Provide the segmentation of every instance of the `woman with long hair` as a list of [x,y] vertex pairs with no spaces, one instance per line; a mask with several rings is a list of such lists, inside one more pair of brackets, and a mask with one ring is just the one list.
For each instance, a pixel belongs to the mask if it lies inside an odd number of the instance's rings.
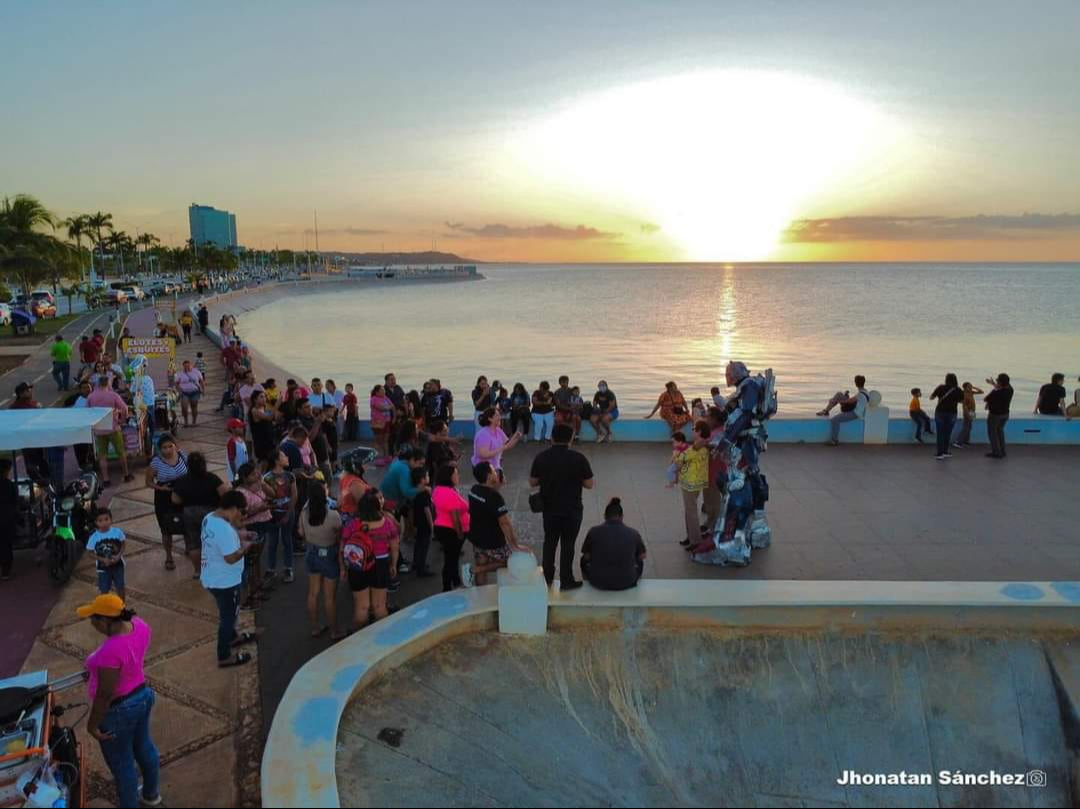
[[[299,521],[298,530],[305,543],[306,549],[305,563],[308,571],[307,613],[312,637],[319,637],[329,629],[333,640],[338,640],[344,636],[337,628],[336,597],[337,583],[340,576],[339,547],[342,531],[342,519],[338,512],[329,510],[326,489],[321,485],[310,486],[308,503]],[[327,623],[319,624],[319,601],[323,603]]]
[[165,569],[175,570],[172,536],[184,534],[182,513],[172,501],[171,496],[174,483],[188,474],[187,458],[178,448],[175,438],[169,433],[162,433],[157,440],[157,451],[146,470],[145,477],[146,485],[154,490],[154,500],[155,514],[161,534],[162,544],[165,554]]
[[259,462],[266,463],[272,456],[277,447],[275,427],[276,417],[274,412],[269,405],[267,396],[265,392],[256,390],[251,393],[248,420],[253,444],[254,456]]
[[[391,543],[398,538],[398,527],[396,521],[383,511],[383,497],[377,489],[370,489],[358,502],[358,518],[347,523],[342,529],[342,564],[354,601],[354,627],[358,630],[366,626],[370,619],[378,620],[387,616],[387,592],[391,577]],[[369,548],[373,558],[370,564],[357,565],[359,559],[350,547],[357,548],[357,542],[364,534],[369,542]]]
[[513,387],[510,397],[510,433],[521,432],[523,435],[523,442],[527,444],[528,436],[531,425],[531,399],[524,385],[518,381]]
[[245,556],[245,567],[247,578],[247,595],[241,609],[255,609],[260,599],[260,589],[263,585],[263,576],[261,562],[263,548],[273,526],[272,505],[277,491],[264,481],[257,465],[253,462],[248,462],[241,465],[238,472],[237,490],[243,494],[246,502],[245,521],[245,528],[254,533],[256,540]]
[[437,469],[432,499],[435,512],[434,539],[442,545],[444,557],[442,576],[444,593],[462,585],[459,564],[461,550],[470,527],[469,502],[456,491],[460,481],[458,469],[455,464],[444,464]]

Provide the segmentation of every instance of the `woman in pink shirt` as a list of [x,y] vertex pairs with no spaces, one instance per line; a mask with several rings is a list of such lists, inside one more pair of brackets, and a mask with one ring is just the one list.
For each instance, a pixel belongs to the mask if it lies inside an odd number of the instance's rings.
[[374,437],[374,441],[378,456],[375,462],[376,466],[385,466],[391,460],[388,456],[388,437],[394,413],[394,404],[385,394],[385,389],[383,385],[379,384],[372,389],[370,401],[370,424]]
[[[91,707],[87,723],[87,732],[99,741],[103,757],[115,780],[120,806],[157,805],[161,803],[159,791],[160,772],[158,751],[149,734],[150,717],[155,701],[154,691],[147,685],[143,667],[144,659],[151,640],[151,630],[115,593],[100,595],[91,603],[77,609],[78,616],[90,619],[93,627],[107,639],[87,658],[88,692]],[[140,772],[142,777],[142,795],[138,794]]]
[[447,464],[439,467],[436,472],[432,499],[435,515],[433,536],[435,540],[441,543],[444,551],[443,580],[443,592],[448,592],[462,585],[459,566],[460,553],[470,527],[469,502],[457,492],[456,487],[461,484],[456,464]]
[[480,415],[478,423],[479,427],[474,438],[474,449],[471,462],[474,467],[485,460],[497,471],[501,483],[505,479],[502,471],[501,460],[503,452],[511,449],[518,443],[522,436],[521,432],[515,432],[514,436],[508,439],[501,425],[501,419],[496,409],[492,407],[487,409]]

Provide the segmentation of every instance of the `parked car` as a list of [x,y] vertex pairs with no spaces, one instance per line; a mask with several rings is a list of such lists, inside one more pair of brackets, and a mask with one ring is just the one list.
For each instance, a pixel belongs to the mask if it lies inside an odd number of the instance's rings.
[[28,311],[38,318],[52,318],[57,316],[57,311],[56,306],[47,300],[43,299],[28,298],[26,295],[19,295],[11,300],[11,307]]
[[141,288],[136,285],[127,285],[122,288],[129,299],[140,301],[146,297],[145,293]]
[[56,301],[55,297],[51,291],[43,289],[33,290],[31,294],[32,300],[39,301],[43,300],[54,306],[56,305]]
[[6,303],[0,303],[0,326],[9,325],[11,322],[11,306]]
[[106,291],[107,301],[111,304],[118,304],[127,302],[128,296],[124,290],[120,289],[110,289]]

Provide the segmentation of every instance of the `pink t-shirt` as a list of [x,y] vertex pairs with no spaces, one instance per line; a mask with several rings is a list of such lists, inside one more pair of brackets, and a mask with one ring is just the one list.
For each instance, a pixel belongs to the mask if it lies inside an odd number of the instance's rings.
[[88,407],[113,408],[112,426],[95,427],[93,431],[95,435],[109,435],[121,429],[121,426],[128,416],[128,407],[120,396],[114,391],[98,387],[93,390],[86,400]]
[[434,526],[454,528],[452,514],[458,511],[462,530],[467,533],[470,527],[470,518],[468,501],[461,496],[452,486],[436,486],[433,491],[432,500],[435,511]]
[[374,553],[376,558],[383,558],[390,555],[390,544],[392,540],[398,537],[398,528],[394,520],[384,518],[383,525],[377,528],[369,529],[369,535],[372,541]]
[[372,428],[380,428],[386,425],[392,420],[393,408],[393,403],[388,397],[382,396],[372,396],[370,399],[370,417]]
[[[496,470],[501,468],[502,447],[507,443],[508,439],[500,425],[494,429],[487,427],[478,429],[474,439],[474,450],[472,458],[472,466],[476,465],[486,459]],[[480,453],[481,448],[487,451],[500,450],[494,458],[481,458]]]
[[152,635],[150,627],[138,617],[134,617],[132,621],[133,631],[125,635],[116,635],[106,639],[102,645],[86,659],[88,675],[88,695],[92,703],[96,695],[101,669],[119,669],[119,675],[113,699],[124,696],[145,682],[143,663]]

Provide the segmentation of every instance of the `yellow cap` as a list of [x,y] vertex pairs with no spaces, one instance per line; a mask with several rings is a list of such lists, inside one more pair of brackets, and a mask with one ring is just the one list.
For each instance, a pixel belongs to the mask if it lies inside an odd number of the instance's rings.
[[326,482],[324,473],[320,470],[315,470],[313,477],[314,479],[325,483]]
[[76,611],[79,617],[85,618],[95,616],[108,617],[112,618],[117,617],[123,612],[125,606],[123,600],[117,595],[113,593],[97,595],[91,604],[78,607]]

